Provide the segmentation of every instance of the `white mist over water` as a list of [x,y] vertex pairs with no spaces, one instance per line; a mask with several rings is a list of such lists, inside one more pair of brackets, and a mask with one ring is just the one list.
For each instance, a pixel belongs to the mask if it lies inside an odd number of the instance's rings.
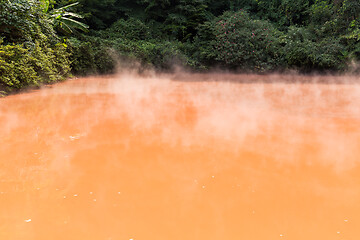
[[[3,141],[0,147],[0,192],[5,192],[0,197],[0,237],[7,239],[72,239],[157,239],[278,239],[280,235],[294,239],[338,239],[337,231],[352,237],[360,236],[356,226],[360,219],[360,211],[355,207],[360,199],[359,173],[360,139],[360,86],[358,77],[318,77],[271,75],[195,74],[184,73],[139,75],[131,72],[124,72],[116,76],[94,77],[72,80],[39,90],[0,99],[0,137]],[[345,219],[350,219],[347,225],[343,225]]]

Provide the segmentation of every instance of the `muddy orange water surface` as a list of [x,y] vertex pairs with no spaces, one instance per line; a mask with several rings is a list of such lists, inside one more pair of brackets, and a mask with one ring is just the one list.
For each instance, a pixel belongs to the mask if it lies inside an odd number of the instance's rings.
[[343,240],[360,239],[360,86],[358,77],[309,77],[273,75],[269,76],[214,74],[149,75],[141,77],[128,72],[116,76],[76,79],[37,90],[0,99],[0,240],[203,240],[244,239]]

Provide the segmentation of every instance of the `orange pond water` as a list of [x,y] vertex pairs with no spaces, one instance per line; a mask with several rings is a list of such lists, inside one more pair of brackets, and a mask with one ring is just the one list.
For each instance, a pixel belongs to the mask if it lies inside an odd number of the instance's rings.
[[0,239],[8,240],[169,240],[278,239],[341,240],[360,239],[360,84],[354,83],[360,79],[355,77],[318,77],[231,75],[196,75],[186,74],[139,77],[129,73],[111,77],[72,80],[39,90],[0,99]]

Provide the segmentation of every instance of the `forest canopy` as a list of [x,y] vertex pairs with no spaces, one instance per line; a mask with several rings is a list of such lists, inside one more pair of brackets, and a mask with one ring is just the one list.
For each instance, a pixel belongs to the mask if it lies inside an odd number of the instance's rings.
[[146,67],[153,67],[162,71],[171,70],[173,63],[180,64],[193,70],[206,70],[216,67],[235,71],[256,72],[282,71],[292,69],[303,72],[320,71],[342,72],[349,71],[360,59],[360,0],[235,0],[231,1],[199,0],[39,0],[0,0],[0,88],[9,91],[64,79],[72,74],[80,75],[115,72],[118,58],[137,61]]

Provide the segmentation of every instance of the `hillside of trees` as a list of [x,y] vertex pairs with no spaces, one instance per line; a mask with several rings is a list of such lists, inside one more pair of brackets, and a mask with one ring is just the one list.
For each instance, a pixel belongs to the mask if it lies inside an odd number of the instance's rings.
[[102,74],[113,73],[119,60],[140,62],[143,67],[155,68],[161,71],[169,71],[175,63],[195,71],[204,71],[214,68],[219,68],[234,71],[266,73],[265,72],[295,70],[305,73],[314,72],[325,72],[340,73],[354,70],[354,66],[360,61],[360,0],[228,0],[224,1],[206,0],[19,0],[0,0],[0,90],[6,92],[15,91],[25,87],[58,81],[73,75]]

